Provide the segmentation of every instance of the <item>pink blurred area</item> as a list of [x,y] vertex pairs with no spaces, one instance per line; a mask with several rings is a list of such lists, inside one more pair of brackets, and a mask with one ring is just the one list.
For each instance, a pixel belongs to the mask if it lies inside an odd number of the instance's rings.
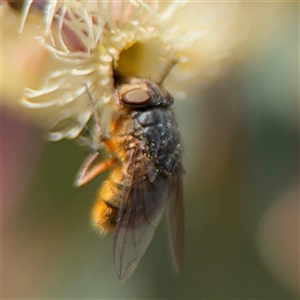
[[32,176],[33,173],[43,147],[44,142],[41,133],[31,124],[23,120],[17,115],[6,109],[2,109],[0,117],[1,117],[1,192],[2,214],[2,219],[4,223],[8,220],[11,215],[19,207],[25,192],[34,179]]

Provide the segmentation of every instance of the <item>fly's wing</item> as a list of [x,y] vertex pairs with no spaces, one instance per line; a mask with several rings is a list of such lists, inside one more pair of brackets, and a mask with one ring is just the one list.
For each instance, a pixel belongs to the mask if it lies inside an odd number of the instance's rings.
[[119,210],[119,219],[117,223],[116,232],[114,243],[114,258],[115,268],[119,279],[123,281],[127,279],[131,276],[147,249],[152,239],[156,229],[160,222],[165,208],[168,190],[168,179],[158,174],[152,183],[147,174],[145,161],[142,162],[136,166],[131,177],[131,184],[124,192],[121,206]]
[[167,202],[167,207],[166,209],[168,228],[171,251],[173,258],[174,265],[177,271],[180,271],[181,267],[183,263],[184,251],[184,218],[183,195],[183,170],[182,166],[178,164],[175,170],[169,179],[169,190]]

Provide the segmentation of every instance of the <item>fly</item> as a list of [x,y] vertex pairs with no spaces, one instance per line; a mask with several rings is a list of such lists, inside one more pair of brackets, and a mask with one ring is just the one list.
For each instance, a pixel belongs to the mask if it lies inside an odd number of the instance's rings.
[[179,272],[183,261],[184,228],[183,207],[183,180],[182,147],[179,129],[172,108],[174,100],[167,90],[161,86],[162,79],[159,84],[145,78],[115,76],[115,96],[118,107],[117,115],[112,119],[108,137],[103,136],[99,114],[88,90],[98,133],[99,140],[103,143],[110,157],[97,163],[94,162],[101,156],[99,150],[92,152],[81,167],[75,182],[75,186],[82,186],[104,171],[111,169],[107,179],[102,184],[98,192],[92,213],[92,224],[101,231],[115,230],[113,256],[116,272],[120,280],[124,281],[131,276],[147,249],[161,220],[164,211],[166,211],[171,251],[175,267]]

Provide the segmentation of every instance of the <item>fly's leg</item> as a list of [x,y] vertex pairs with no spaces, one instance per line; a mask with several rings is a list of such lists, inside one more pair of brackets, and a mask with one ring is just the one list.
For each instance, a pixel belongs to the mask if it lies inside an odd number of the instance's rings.
[[115,120],[112,126],[112,130],[115,131],[119,126],[121,122],[122,118],[122,112],[120,100],[118,89],[119,87],[119,81],[118,77],[119,77],[113,65],[112,67],[113,69],[114,87],[114,96],[115,104],[117,108],[117,115]]
[[117,162],[117,158],[109,158],[105,160],[95,164],[96,159],[98,159],[100,155],[98,148],[99,144],[103,142],[109,149],[110,147],[109,138],[104,138],[101,123],[100,117],[95,103],[92,98],[88,85],[86,83],[86,89],[89,96],[91,109],[95,124],[97,133],[97,141],[92,143],[91,150],[92,152],[85,160],[80,168],[75,180],[74,185],[79,187],[84,185],[93,179],[98,175],[113,166]]
[[[90,102],[91,110],[92,108],[92,113],[94,120],[96,128],[98,140],[97,143],[100,144],[103,140],[103,133],[100,118],[100,116],[95,103],[90,92],[88,85],[86,83],[86,89],[88,93]],[[96,148],[98,147],[93,146]]]
[[162,85],[168,75],[173,68],[178,62],[179,61],[175,59],[171,61],[164,71],[162,77],[161,76],[160,80],[158,80],[159,85]]
[[92,165],[95,161],[100,155],[98,151],[89,155],[82,165],[76,177],[74,184],[77,188],[84,185],[96,177],[96,176],[105,171],[114,165],[117,161],[117,159],[113,158],[109,158],[93,166]]

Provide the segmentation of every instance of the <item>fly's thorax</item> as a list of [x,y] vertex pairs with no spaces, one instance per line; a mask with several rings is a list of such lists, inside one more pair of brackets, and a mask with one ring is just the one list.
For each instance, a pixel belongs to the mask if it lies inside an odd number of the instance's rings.
[[161,107],[155,107],[145,110],[136,110],[132,112],[132,116],[134,124],[134,131],[132,135],[141,141],[146,145],[143,151],[146,156],[154,163],[158,170],[166,174],[172,173],[178,163],[181,163],[181,153],[182,151],[180,133],[172,109]]

